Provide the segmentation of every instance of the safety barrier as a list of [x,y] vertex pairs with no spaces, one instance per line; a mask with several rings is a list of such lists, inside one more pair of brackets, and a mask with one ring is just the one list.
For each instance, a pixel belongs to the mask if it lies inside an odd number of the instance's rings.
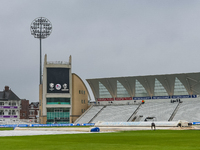
[[55,127],[64,126],[62,127],[67,126],[94,126],[94,123],[86,123],[84,124],[16,124],[4,125],[0,125],[0,128],[7,128],[22,127]]
[[192,125],[200,125],[200,122],[192,122]]
[[[146,127],[151,126],[151,124],[152,122],[100,122],[100,121],[96,123],[95,126],[102,127]],[[180,120],[178,121],[172,121],[168,122],[164,121],[162,122],[157,121],[153,122],[156,124],[156,126],[165,127],[175,127],[179,125],[180,124],[184,124],[184,127],[186,123],[187,124],[188,122]]]

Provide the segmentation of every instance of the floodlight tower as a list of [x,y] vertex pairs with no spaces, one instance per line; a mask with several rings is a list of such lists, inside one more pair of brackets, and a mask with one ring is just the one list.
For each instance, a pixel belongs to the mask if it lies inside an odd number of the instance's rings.
[[30,27],[31,33],[35,38],[39,38],[40,40],[40,84],[42,84],[42,44],[41,46],[42,42],[42,39],[48,38],[47,37],[51,34],[52,30],[52,26],[51,22],[47,19],[43,17],[39,17],[35,19],[32,22]]

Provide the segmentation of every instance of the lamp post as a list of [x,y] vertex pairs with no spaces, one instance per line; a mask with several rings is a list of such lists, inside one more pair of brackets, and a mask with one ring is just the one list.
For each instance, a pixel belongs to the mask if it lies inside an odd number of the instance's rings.
[[31,24],[30,27],[31,33],[34,37],[39,39],[40,41],[40,84],[42,84],[42,39],[45,39],[46,38],[51,34],[52,30],[52,26],[51,22],[47,19],[43,17],[39,17],[35,19],[34,19]]

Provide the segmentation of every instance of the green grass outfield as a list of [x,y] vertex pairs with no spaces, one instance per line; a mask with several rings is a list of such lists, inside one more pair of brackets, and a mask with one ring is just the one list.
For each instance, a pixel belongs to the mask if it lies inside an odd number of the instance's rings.
[[13,130],[13,128],[0,128],[0,131],[7,130]]
[[1,137],[0,136],[1,149],[4,150],[12,149],[15,150],[73,150],[130,150],[128,149],[135,150],[142,150],[140,149],[149,150],[200,150],[200,130],[158,130],[154,131],[148,130],[150,131],[129,131],[125,132],[105,133],[80,134],[53,135],[28,136]]

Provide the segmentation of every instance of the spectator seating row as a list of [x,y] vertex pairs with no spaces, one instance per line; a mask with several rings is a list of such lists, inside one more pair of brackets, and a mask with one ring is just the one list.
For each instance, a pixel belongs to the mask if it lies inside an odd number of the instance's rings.
[[175,109],[179,103],[178,102],[176,103],[172,103],[168,100],[162,100],[158,101],[146,101],[145,104],[141,105],[141,108],[140,106],[138,113],[137,111],[137,115],[142,116],[143,116],[141,120],[139,121],[146,121],[144,120],[148,117],[155,117],[155,120],[158,121],[168,121]]
[[[145,120],[148,116],[149,118],[154,117],[156,121],[169,121],[169,119],[173,119],[171,121],[184,120],[191,122],[196,122],[200,121],[200,108],[199,110],[200,103],[200,99],[198,98],[190,98],[186,99],[181,99],[181,104],[178,100],[172,103],[169,99],[165,100],[146,100],[144,104],[140,105],[133,105],[135,104],[127,105],[106,105],[108,106],[95,105],[86,113],[82,115],[80,119],[76,122],[74,123],[95,123],[99,121],[114,122],[126,122],[131,118],[136,118],[139,116],[141,118],[136,121],[147,121]],[[136,113],[134,115],[134,112],[138,112]]]
[[137,109],[138,105],[121,105],[117,106],[108,106],[103,109],[99,115],[97,115],[97,117],[93,119],[91,123],[95,123],[99,121],[116,122],[127,122],[130,117],[134,112]]
[[182,103],[180,105],[176,114],[173,119],[173,121],[180,120],[185,120],[191,122],[199,122],[200,120],[200,100],[186,99],[182,99]]
[[77,120],[79,121],[74,123],[81,123],[79,124],[84,123],[89,123],[89,122],[101,109],[105,106],[92,106],[92,108],[86,113],[82,116],[81,116],[80,120]]

